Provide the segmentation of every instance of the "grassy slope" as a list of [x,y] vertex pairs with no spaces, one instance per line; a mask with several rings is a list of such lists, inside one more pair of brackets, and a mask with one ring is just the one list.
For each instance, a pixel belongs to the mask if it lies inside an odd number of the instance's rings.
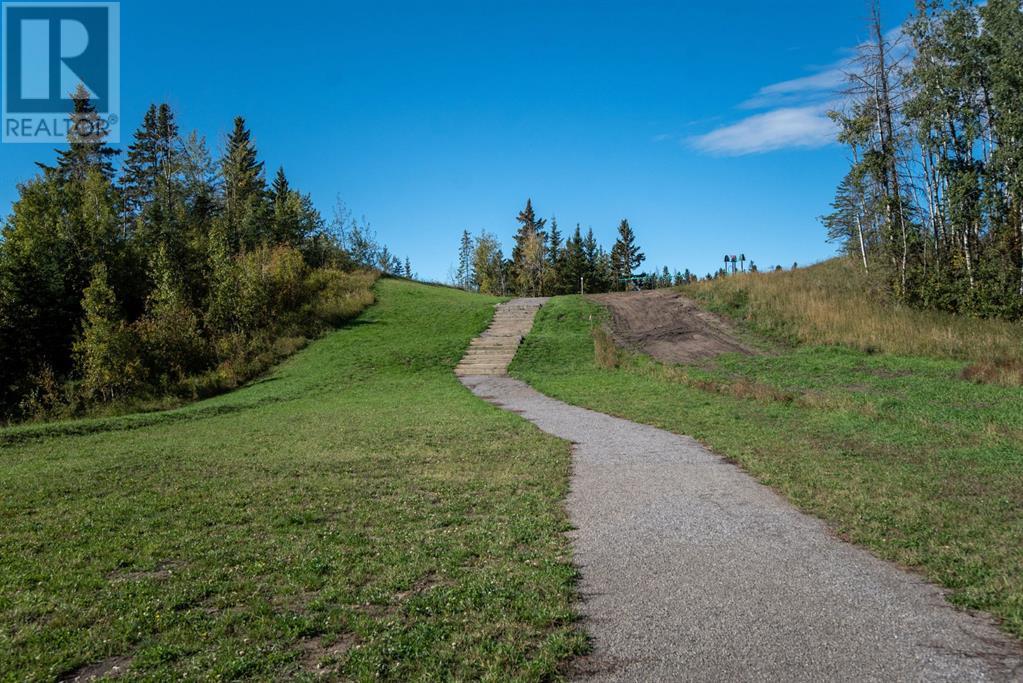
[[740,274],[687,286],[686,293],[699,299],[712,310],[741,318],[750,327],[767,336],[807,344],[835,344],[847,347],[902,355],[1017,364],[1023,367],[1023,324],[991,319],[977,319],[892,304],[880,274],[865,275],[861,266],[851,259],[835,258],[807,268],[775,273]]
[[957,378],[962,362],[879,355],[833,347],[804,347],[779,354],[756,357],[726,356],[705,367],[666,367],[642,357],[626,357],[617,369],[596,366],[591,327],[604,316],[602,309],[576,296],[555,299],[541,312],[511,371],[547,394],[566,401],[693,436],[734,461],[801,507],[829,521],[842,536],[871,548],[880,556],[921,569],[932,579],[953,589],[952,599],[960,605],[987,610],[1001,617],[1006,629],[1023,637],[1023,409],[1023,390],[968,383]]
[[436,287],[382,280],[377,286],[378,303],[348,327],[315,343],[253,386],[184,409],[157,414],[0,431],[0,680],[45,680],[112,657],[129,657],[131,676],[161,679],[311,677],[321,664],[344,678],[542,678],[585,643],[572,622],[573,579],[560,501],[566,490],[569,448],[518,419],[471,397],[450,372],[470,338],[486,326],[494,300]]

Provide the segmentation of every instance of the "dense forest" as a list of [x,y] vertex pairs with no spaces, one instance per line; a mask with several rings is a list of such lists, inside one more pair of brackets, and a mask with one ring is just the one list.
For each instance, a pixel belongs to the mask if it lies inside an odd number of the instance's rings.
[[245,119],[237,117],[220,159],[213,158],[199,133],[181,134],[169,105],[151,105],[121,164],[115,165],[119,152],[106,144],[102,131],[88,136],[75,131],[101,131],[87,92],[80,88],[74,95],[74,121],[66,149],[58,150],[54,165],[39,164],[40,173],[19,186],[19,195],[0,238],[0,415],[4,418],[75,414],[114,402],[170,402],[209,394],[238,385],[305,343],[306,339],[355,315],[373,300],[370,287],[378,271],[411,275],[411,266],[377,244],[367,225],[356,223],[342,207],[331,222],[323,221],[308,195],[292,187],[282,168],[269,184]]
[[883,33],[877,4],[870,23],[870,39],[862,44],[850,72],[844,107],[831,113],[840,130],[840,141],[849,148],[851,168],[837,190],[833,213],[823,218],[830,235],[869,272],[883,279],[893,299],[913,305],[973,315],[1023,318],[1023,10],[1018,0],[990,0],[979,7],[965,0],[946,2],[919,0],[917,14],[897,31]]
[[671,272],[667,266],[647,272],[638,270],[646,258],[637,243],[635,234],[627,219],[622,219],[618,227],[617,238],[610,251],[606,251],[597,241],[591,228],[584,235],[578,223],[570,235],[563,237],[556,219],[547,220],[536,216],[531,199],[527,199],[525,207],[517,216],[518,227],[510,257],[505,257],[499,237],[485,231],[474,237],[467,231],[462,232],[453,284],[466,289],[494,295],[549,296],[563,294],[620,291],[632,288],[646,289],[686,284],[697,279],[689,270]]

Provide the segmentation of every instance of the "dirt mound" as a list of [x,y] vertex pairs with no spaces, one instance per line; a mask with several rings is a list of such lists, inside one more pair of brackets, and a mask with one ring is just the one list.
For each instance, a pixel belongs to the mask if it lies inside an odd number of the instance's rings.
[[719,317],[702,309],[691,300],[672,290],[649,291],[593,295],[589,298],[608,308],[612,316],[611,327],[616,342],[624,347],[646,353],[663,362],[670,363],[690,363],[728,353],[754,354],[754,350],[739,341],[731,324]]

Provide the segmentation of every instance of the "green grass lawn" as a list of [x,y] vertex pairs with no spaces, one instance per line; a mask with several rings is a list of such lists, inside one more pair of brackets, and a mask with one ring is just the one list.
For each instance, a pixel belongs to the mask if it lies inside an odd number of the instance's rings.
[[442,288],[385,280],[377,284],[378,303],[347,327],[327,336],[247,388],[176,411],[0,430],[0,681],[51,680],[94,666],[125,665],[128,680],[317,678],[392,679],[542,679],[556,675],[560,662],[586,648],[572,611],[575,575],[564,534],[567,524],[561,503],[567,487],[569,447],[516,417],[477,400],[457,382],[451,371],[470,339],[487,326],[495,300]]
[[952,361],[870,354],[834,347],[804,347],[756,357],[726,356],[700,367],[663,366],[644,357],[625,355],[616,369],[596,366],[591,328],[604,318],[603,309],[578,297],[562,297],[543,308],[512,367],[512,373],[552,397],[692,436],[735,462],[804,509],[828,521],[841,536],[870,548],[880,556],[921,570],[933,580],[951,589],[954,604],[988,611],[1000,618],[1006,630],[1023,637],[1023,389],[973,384],[957,378],[964,364]]

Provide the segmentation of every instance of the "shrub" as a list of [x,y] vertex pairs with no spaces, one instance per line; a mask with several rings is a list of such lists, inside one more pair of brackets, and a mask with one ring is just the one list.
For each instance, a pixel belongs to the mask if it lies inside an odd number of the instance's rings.
[[154,269],[156,285],[148,299],[145,314],[133,326],[141,342],[147,367],[152,371],[152,375],[165,385],[181,381],[187,374],[202,369],[207,361],[207,345],[202,336],[198,317],[188,304],[181,289],[166,263],[165,254],[162,249]]
[[41,370],[30,378],[30,388],[19,406],[20,414],[30,419],[45,419],[60,412],[66,407],[67,399],[65,388],[49,365],[44,365]]
[[106,267],[101,263],[92,268],[92,283],[84,291],[83,303],[84,317],[82,335],[73,347],[81,377],[81,392],[84,400],[107,402],[130,395],[142,382],[142,364],[136,352],[137,340],[130,328],[120,316],[113,291],[108,284]]
[[281,329],[294,321],[294,312],[300,309],[303,297],[306,268],[301,252],[291,247],[285,246],[270,247],[262,246],[239,257],[236,271],[238,279],[235,307],[240,330],[249,333],[264,329]]
[[321,269],[314,272],[309,278],[308,285],[313,292],[312,299],[312,313],[315,318],[330,326],[337,326],[357,316],[363,310],[375,301],[371,286],[378,276],[374,271],[362,271],[347,273],[334,269]]

